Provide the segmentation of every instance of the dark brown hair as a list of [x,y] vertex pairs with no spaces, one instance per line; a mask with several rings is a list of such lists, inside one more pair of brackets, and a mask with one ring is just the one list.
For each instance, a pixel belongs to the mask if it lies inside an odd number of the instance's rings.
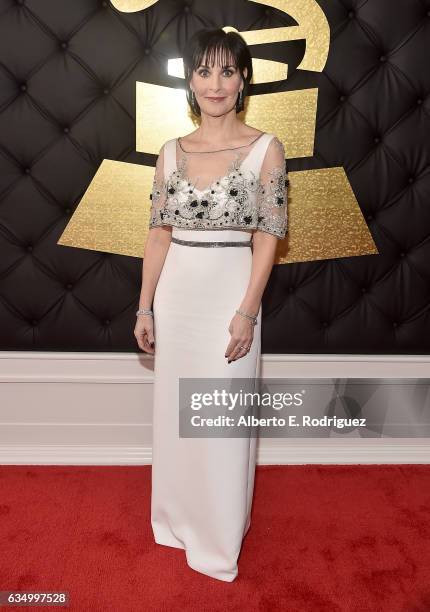
[[[232,56],[235,65],[238,69],[244,82],[242,93],[242,102],[236,101],[236,114],[244,109],[244,102],[249,90],[249,84],[252,78],[252,58],[247,44],[241,35],[234,31],[226,32],[220,28],[215,29],[202,29],[196,32],[189,40],[183,53],[183,59],[185,76],[187,101],[193,113],[197,116],[201,116],[200,108],[194,96],[194,103],[190,83],[194,71],[199,67],[204,56],[206,56],[207,64],[213,66],[217,58],[221,66],[228,65]],[[245,67],[247,71],[247,77],[243,76]]]

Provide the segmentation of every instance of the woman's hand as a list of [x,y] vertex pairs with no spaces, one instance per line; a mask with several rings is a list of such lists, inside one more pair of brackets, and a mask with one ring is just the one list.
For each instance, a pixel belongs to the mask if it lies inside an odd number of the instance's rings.
[[[252,321],[237,313],[236,313],[230,323],[229,330],[231,337],[230,341],[226,350],[225,357],[228,358],[229,362],[240,358],[246,355],[249,351],[253,340],[254,332],[254,325]],[[244,349],[240,347],[246,347]]]
[[140,348],[144,351],[153,354],[155,353],[154,342],[154,332],[153,317],[150,315],[138,315],[134,332],[137,342]]

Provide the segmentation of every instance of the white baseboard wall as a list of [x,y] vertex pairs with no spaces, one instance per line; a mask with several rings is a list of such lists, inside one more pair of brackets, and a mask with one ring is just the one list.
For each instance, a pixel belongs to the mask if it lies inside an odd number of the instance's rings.
[[[151,464],[153,359],[150,355],[127,353],[0,352],[0,465],[140,465]],[[430,462],[430,438],[364,438],[340,436],[333,438],[259,438],[257,461],[259,465],[313,464],[397,464]],[[331,355],[262,355],[261,378],[430,378],[430,356],[422,355],[405,356]]]

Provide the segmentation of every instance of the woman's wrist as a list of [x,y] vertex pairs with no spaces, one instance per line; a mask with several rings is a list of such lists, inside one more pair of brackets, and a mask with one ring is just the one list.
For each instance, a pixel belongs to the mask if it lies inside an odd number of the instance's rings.
[[240,310],[245,313],[255,317],[258,316],[258,313],[260,309],[260,304],[262,303],[254,303],[246,304],[248,303],[243,303],[239,306],[239,310]]
[[140,297],[138,309],[152,309],[153,305],[152,300],[151,301],[147,298],[142,295]]
[[257,323],[257,315],[252,315],[248,313],[241,309],[237,309],[236,312],[236,313],[250,321],[253,325],[256,325]]
[[152,303],[150,304],[148,300],[143,298],[143,296],[140,297],[138,309],[136,312],[137,317],[141,315],[144,316],[153,316],[153,307]]

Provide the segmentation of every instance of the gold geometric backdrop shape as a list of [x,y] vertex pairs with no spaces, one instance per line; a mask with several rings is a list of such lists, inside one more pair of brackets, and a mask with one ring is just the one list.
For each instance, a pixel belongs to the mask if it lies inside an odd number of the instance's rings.
[[[306,41],[306,52],[298,69],[318,72],[322,72],[327,60],[330,44],[330,29],[328,21],[322,8],[316,0],[248,0],[259,6],[264,5],[282,12],[287,16],[292,17],[297,24],[293,26],[260,29],[239,32],[249,46],[263,44],[299,40]],[[128,13],[145,12],[158,2],[158,0],[111,0],[112,5],[119,11]],[[238,31],[235,27],[228,25],[222,27],[226,31]],[[266,82],[271,80],[266,78]],[[263,82],[254,80],[253,82]]]
[[[289,219],[289,225],[295,229],[278,243],[276,263],[292,263],[378,253],[344,171],[341,167],[328,169],[290,172]],[[104,160],[57,244],[136,257],[143,257],[149,222],[149,196],[152,186],[153,168],[111,160]]]
[[58,242],[61,245],[138,257],[143,257],[149,219],[149,209],[148,204],[154,168],[113,160],[105,159],[101,164]]
[[[288,207],[289,215],[288,224],[293,230],[287,234],[286,239],[278,242],[276,256],[276,263],[291,263],[365,255],[378,254],[377,248],[373,240],[347,176],[342,166],[333,168],[315,169],[289,173],[290,183],[289,188]],[[286,252],[286,241],[288,241],[288,252]]]

